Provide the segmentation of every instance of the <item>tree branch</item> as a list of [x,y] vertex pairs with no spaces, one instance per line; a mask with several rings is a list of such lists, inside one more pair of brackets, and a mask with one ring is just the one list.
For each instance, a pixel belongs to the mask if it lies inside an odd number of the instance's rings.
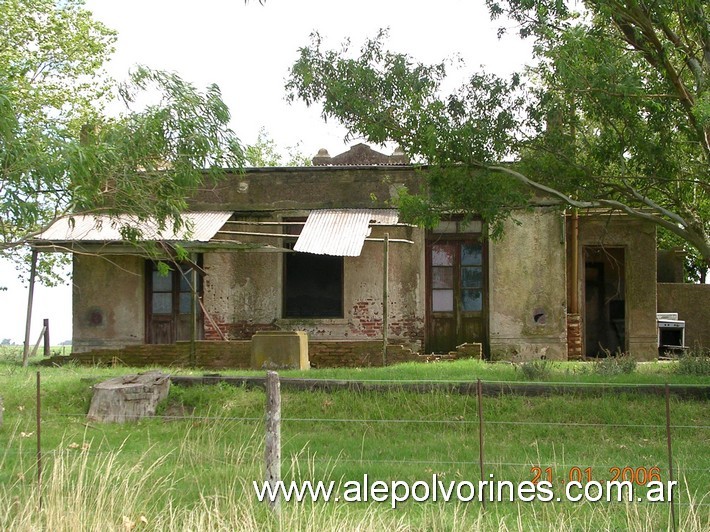
[[[584,209],[597,208],[605,206],[625,213],[636,218],[648,221],[662,227],[676,234],[696,247],[704,257],[710,257],[710,244],[702,234],[697,234],[683,218],[671,212],[636,192],[637,199],[655,210],[655,214],[642,211],[616,200],[608,199],[601,199],[594,201],[578,201],[559,191],[537,182],[514,170],[503,166],[489,165],[482,163],[474,163],[474,166],[492,171],[503,173],[512,177],[521,183],[531,188],[552,196],[573,207]],[[663,216],[671,218],[670,220]]]

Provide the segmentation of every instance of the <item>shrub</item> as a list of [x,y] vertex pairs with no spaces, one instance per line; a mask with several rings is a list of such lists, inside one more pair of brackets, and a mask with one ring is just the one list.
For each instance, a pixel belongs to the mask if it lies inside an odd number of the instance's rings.
[[594,373],[607,376],[633,373],[636,369],[637,362],[630,356],[624,354],[620,354],[616,356],[611,356],[607,355],[607,357],[594,362]]
[[676,373],[681,375],[700,376],[710,376],[710,350],[704,350],[699,349],[690,351],[682,356],[679,360],[676,369]]
[[527,380],[545,380],[549,378],[552,372],[553,366],[552,362],[545,359],[541,359],[537,360],[533,360],[524,362],[515,367],[521,370],[524,378]]

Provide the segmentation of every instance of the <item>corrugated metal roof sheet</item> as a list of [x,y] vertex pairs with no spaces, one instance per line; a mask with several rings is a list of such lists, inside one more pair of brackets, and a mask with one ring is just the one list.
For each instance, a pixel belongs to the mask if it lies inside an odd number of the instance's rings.
[[106,215],[82,215],[70,216],[59,219],[46,230],[36,237],[36,241],[57,242],[108,242],[125,240],[121,237],[120,229],[123,225],[140,229],[143,235],[142,240],[209,242],[231,216],[232,212],[216,211],[218,212],[191,212],[183,213],[182,217],[185,224],[178,232],[174,231],[170,221],[161,232],[155,220],[140,221],[135,216],[127,215],[120,215],[112,218]]
[[398,214],[396,209],[329,209],[327,210],[315,210],[310,213],[299,237],[294,247],[294,251],[337,256],[359,256],[365,240],[370,232],[370,225],[392,225],[398,223]]

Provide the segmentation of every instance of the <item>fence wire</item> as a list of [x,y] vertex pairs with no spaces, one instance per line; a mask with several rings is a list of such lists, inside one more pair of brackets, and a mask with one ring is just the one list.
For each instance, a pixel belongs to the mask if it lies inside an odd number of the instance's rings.
[[[303,458],[310,464],[319,464],[334,468],[339,465],[384,466],[468,467],[475,468],[482,465],[494,471],[498,468],[549,468],[567,470],[571,467],[584,469],[613,468],[619,465],[592,461],[576,462],[567,455],[563,461],[542,457],[534,462],[495,460],[443,460],[434,456],[426,459],[354,457],[341,456],[342,451],[334,456],[310,456]],[[442,427],[464,427],[477,435],[481,421],[476,414],[474,419],[444,419],[353,417],[305,417],[282,415],[283,431],[289,437],[306,434],[301,424],[344,424],[359,428],[363,425],[396,426],[404,425]],[[489,427],[509,427],[515,436],[515,428],[533,427],[575,429],[632,429],[637,432],[666,430],[667,426],[662,424],[617,423],[568,421],[535,421],[491,420],[485,419],[485,404],[496,399],[486,395],[483,399],[484,411],[484,426]],[[160,442],[158,434],[152,446],[141,449],[126,448],[122,445],[114,448],[103,441],[94,445],[91,437],[75,442],[56,444],[41,451],[48,461],[59,455],[86,455],[98,457],[121,453],[132,457],[148,455],[167,442]],[[33,432],[18,432],[21,424],[34,422],[36,411],[26,407],[22,412],[9,412],[5,409],[5,431],[9,433],[8,418],[14,418],[15,428],[12,434],[20,437],[21,446],[0,449],[0,467],[13,455],[30,464],[35,456]],[[199,422],[252,425],[255,431],[264,420],[264,416],[197,415],[189,414],[183,415],[154,415],[140,424],[156,421],[194,423]],[[705,502],[710,494],[710,467],[687,467],[674,460],[673,466],[677,478],[698,473],[707,481],[703,487],[693,486],[706,492],[699,502],[679,502],[678,506],[709,507],[710,502]],[[40,417],[42,425],[78,422],[90,429],[99,427],[99,423],[87,419],[86,415],[43,411]],[[425,381],[407,380],[362,379],[353,382],[365,384],[439,384],[475,387],[475,383],[457,380],[429,380]],[[560,382],[544,382],[551,387],[561,386],[573,388],[577,385],[611,391],[620,387],[659,388],[659,384],[580,383]],[[223,457],[236,449],[225,444],[212,448],[213,454],[200,455],[199,460],[225,467],[238,467]],[[710,425],[702,422],[690,423],[685,419],[683,423],[669,425],[671,430],[686,431],[708,431]],[[284,458],[301,459],[298,449],[290,450],[288,441],[284,448]],[[87,383],[117,376],[115,375],[97,375],[81,379]],[[503,385],[519,385],[517,381],[481,381],[482,384]],[[170,443],[176,447],[164,450],[169,454],[180,454],[179,442]],[[478,443],[471,444],[471,453],[478,452]],[[263,451],[258,443],[254,448],[257,455]],[[658,463],[664,463],[666,456],[657,456]],[[675,448],[683,447],[684,443],[675,440]],[[665,445],[665,436],[654,442]],[[27,477],[31,476],[32,466],[26,469]],[[366,428],[362,433],[363,441],[370,428]],[[261,457],[252,457],[256,464]],[[198,433],[200,428],[190,428]],[[352,391],[356,395],[362,391]],[[527,397],[533,401],[537,397]],[[478,399],[471,396],[475,403]],[[665,461],[664,472],[668,465]]]

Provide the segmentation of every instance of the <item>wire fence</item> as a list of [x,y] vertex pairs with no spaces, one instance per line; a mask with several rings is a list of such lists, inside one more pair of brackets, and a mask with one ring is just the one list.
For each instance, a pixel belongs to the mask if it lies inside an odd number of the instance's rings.
[[[677,506],[710,507],[710,416],[706,401],[699,401],[693,418],[686,417],[683,400],[670,401],[670,387],[665,388],[665,424],[656,411],[648,423],[625,421],[624,401],[614,398],[616,415],[613,420],[594,422],[568,412],[550,413],[548,419],[519,419],[519,410],[497,408],[503,399],[482,396],[480,384],[477,394],[453,399],[444,392],[419,393],[416,406],[383,409],[390,397],[372,400],[378,392],[340,390],[318,396],[318,401],[335,395],[340,402],[349,400],[360,405],[358,417],[342,408],[343,415],[330,415],[329,405],[323,403],[320,415],[302,415],[304,410],[318,410],[317,401],[306,402],[306,407],[292,405],[309,392],[288,391],[283,411],[279,413],[285,476],[299,477],[297,463],[310,475],[342,479],[360,472],[371,472],[385,478],[419,478],[433,470],[459,478],[483,478],[490,474],[513,480],[531,480],[537,471],[541,478],[613,480],[609,476],[616,473],[621,481],[629,477],[637,484],[646,485],[652,468],[664,479],[681,479],[694,498],[678,497]],[[38,404],[7,412],[0,438],[0,474],[31,477],[34,468],[50,467],[54,457],[73,452],[97,457],[119,454],[129,461],[148,456],[176,455],[171,467],[184,468],[185,446],[189,444],[193,458],[215,467],[243,469],[243,464],[235,464],[229,457],[246,455],[252,475],[269,466],[264,463],[264,434],[268,412],[253,406],[255,401],[264,403],[263,394],[244,400],[244,415],[209,413],[224,405],[210,405],[206,414],[190,412],[178,414],[161,413],[136,423],[105,426],[87,419],[84,413],[57,412],[57,406],[41,407],[42,386],[38,380]],[[418,407],[428,416],[449,399],[464,411],[458,418],[450,407],[434,418],[412,416]],[[549,396],[525,398],[524,408],[534,409],[549,400]],[[402,381],[361,381],[367,383],[401,385]],[[599,390],[614,389],[614,383],[598,383]],[[94,383],[104,377],[97,374],[83,378]],[[247,393],[244,388],[234,388],[234,396],[239,396]],[[436,384],[449,384],[455,381],[425,381]]]

